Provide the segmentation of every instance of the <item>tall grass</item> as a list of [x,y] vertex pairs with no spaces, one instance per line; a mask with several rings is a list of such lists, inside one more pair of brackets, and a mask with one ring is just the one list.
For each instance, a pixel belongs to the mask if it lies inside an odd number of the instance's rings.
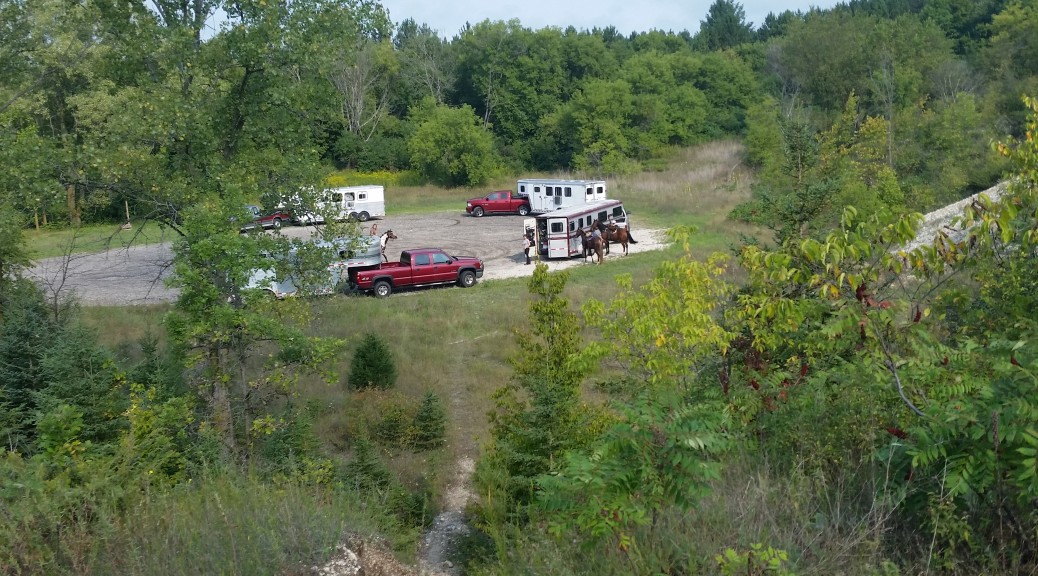
[[711,142],[698,147],[675,150],[665,169],[657,172],[646,172],[618,177],[612,187],[610,195],[624,200],[636,225],[643,217],[658,226],[695,225],[705,234],[698,241],[702,243],[709,242],[719,248],[727,240],[741,234],[755,234],[754,228],[729,221],[726,216],[734,207],[750,198],[753,181],[752,171],[743,163],[743,147],[738,142]]
[[[40,517],[34,524],[36,531],[22,531],[6,544],[16,550],[23,547],[20,538],[47,538],[54,556],[24,557],[19,566],[0,567],[1,574],[18,568],[28,574],[111,574],[148,576],[202,574],[310,574],[310,567],[327,561],[346,534],[370,535],[392,533],[380,516],[380,503],[345,490],[289,484],[275,485],[254,478],[225,472],[194,480],[170,490],[149,490],[126,502],[130,509],[92,507],[61,518]],[[26,509],[34,503],[23,503]]]

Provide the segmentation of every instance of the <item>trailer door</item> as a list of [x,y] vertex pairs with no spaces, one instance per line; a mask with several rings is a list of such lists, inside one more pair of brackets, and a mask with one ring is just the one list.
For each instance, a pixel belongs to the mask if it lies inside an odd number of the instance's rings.
[[567,258],[571,255],[569,246],[570,242],[568,227],[568,219],[564,218],[547,218],[548,238],[548,247],[547,258]]

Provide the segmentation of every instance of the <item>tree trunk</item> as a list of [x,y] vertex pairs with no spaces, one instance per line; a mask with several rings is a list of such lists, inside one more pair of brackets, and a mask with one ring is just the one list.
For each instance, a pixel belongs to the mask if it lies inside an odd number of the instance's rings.
[[66,199],[69,215],[70,223],[73,227],[77,228],[81,226],[81,220],[77,202],[75,185],[70,183],[66,185]]

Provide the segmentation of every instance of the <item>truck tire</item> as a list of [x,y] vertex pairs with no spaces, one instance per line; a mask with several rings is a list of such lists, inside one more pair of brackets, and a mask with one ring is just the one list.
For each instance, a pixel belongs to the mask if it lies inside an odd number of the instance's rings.
[[279,230],[282,226],[282,220],[279,218],[274,218],[272,223],[273,227],[275,230]]
[[474,286],[476,283],[476,277],[474,272],[470,270],[465,270],[460,272],[457,283],[460,287],[467,288]]
[[392,292],[392,287],[391,283],[387,280],[380,280],[375,282],[373,289],[374,293],[376,297],[383,298],[389,296]]
[[361,222],[365,222],[369,220],[370,219],[370,215],[369,213],[365,211],[361,211],[358,216],[358,218]]
[[472,211],[472,215],[476,217],[482,217],[485,213],[485,211],[483,207],[477,206],[478,207],[474,207]]
[[530,212],[530,206],[527,204],[523,204],[519,206],[518,210],[518,214],[521,216],[527,216]]

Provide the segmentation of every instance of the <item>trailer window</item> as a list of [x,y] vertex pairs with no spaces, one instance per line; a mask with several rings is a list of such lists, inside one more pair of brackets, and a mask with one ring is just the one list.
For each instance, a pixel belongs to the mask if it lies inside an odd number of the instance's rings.
[[417,254],[414,258],[414,266],[425,266],[430,264],[430,258],[429,254]]
[[593,195],[593,188],[589,187],[587,188],[586,189],[586,195],[589,196]]
[[604,188],[603,186],[599,186],[597,189],[597,191],[599,194],[603,194],[604,192]]
[[520,186],[519,184],[519,190],[520,194],[525,194],[526,188],[525,184],[521,184]]
[[342,194],[340,193],[335,193],[331,194],[331,201],[334,203],[340,203],[342,199]]
[[569,224],[569,231],[571,232],[575,231],[576,227],[576,223],[574,221],[570,221]]
[[557,234],[564,232],[564,226],[562,222],[551,222],[551,233]]
[[565,197],[572,197],[572,191],[571,187],[565,187]]
[[366,198],[366,193],[361,192],[358,197],[359,197],[360,200],[365,200]]
[[533,189],[535,193],[539,193],[540,191],[540,186],[535,186]]
[[561,186],[557,186],[556,188],[555,186],[555,195],[558,196],[562,196],[562,188]]
[[354,201],[354,194],[352,193],[346,193],[345,196],[345,200],[348,201]]
[[607,221],[608,213],[607,211],[601,211],[598,216],[598,221],[603,222]]
[[624,210],[622,206],[616,206],[613,210],[613,218],[618,219],[625,218]]
[[551,187],[545,187],[545,195],[551,197],[549,196],[553,196],[553,188]]

